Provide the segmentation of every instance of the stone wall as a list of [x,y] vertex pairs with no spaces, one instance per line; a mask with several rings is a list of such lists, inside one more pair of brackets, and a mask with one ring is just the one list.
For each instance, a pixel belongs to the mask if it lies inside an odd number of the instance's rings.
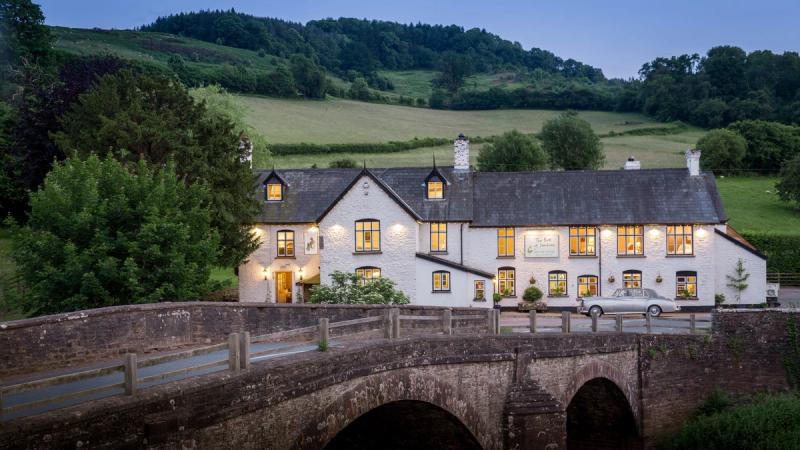
[[[0,378],[19,374],[52,369],[117,357],[130,352],[139,354],[178,348],[183,346],[223,342],[228,334],[248,330],[253,336],[315,325],[319,318],[327,317],[332,322],[385,314],[386,306],[376,305],[318,305],[240,304],[205,302],[186,302],[120,306],[0,323]],[[436,321],[402,322],[401,335],[410,335],[441,330],[442,323]],[[453,334],[487,332],[488,320],[453,320]],[[440,315],[445,308],[406,305],[400,307],[402,315]],[[474,308],[452,308],[454,316],[474,314],[487,316],[486,310]]]

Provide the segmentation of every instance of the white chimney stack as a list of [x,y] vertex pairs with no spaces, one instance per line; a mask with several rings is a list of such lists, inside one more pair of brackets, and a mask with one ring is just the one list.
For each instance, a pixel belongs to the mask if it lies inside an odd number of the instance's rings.
[[640,161],[636,160],[634,156],[629,156],[625,163],[624,168],[626,170],[639,170],[641,167]]
[[469,171],[470,167],[469,140],[462,134],[460,134],[454,142],[453,152],[454,150],[454,171]]
[[687,167],[691,176],[700,176],[700,165],[701,149],[688,149],[685,154],[686,158]]

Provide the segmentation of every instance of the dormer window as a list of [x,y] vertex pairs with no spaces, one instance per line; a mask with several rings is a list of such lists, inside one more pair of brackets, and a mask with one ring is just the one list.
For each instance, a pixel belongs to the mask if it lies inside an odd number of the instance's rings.
[[268,183],[266,186],[266,201],[283,201],[283,185],[279,183]]
[[443,199],[443,181],[439,180],[432,179],[427,182],[427,199]]

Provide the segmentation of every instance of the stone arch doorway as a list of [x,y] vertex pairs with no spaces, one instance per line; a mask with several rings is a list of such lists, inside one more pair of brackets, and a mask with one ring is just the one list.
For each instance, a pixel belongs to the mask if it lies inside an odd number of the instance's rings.
[[449,412],[431,403],[413,400],[400,400],[381,405],[363,414],[337,434],[326,446],[325,450],[370,450],[374,449],[387,450],[421,448],[480,450],[481,446],[469,430],[459,419]]
[[579,388],[567,406],[567,448],[571,450],[578,449],[642,449],[642,441],[638,434],[637,425],[635,417],[625,393],[612,381],[607,378],[599,377],[587,381]]

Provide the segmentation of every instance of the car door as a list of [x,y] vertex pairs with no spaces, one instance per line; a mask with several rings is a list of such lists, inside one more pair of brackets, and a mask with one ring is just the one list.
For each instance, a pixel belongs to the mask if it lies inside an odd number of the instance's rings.
[[644,289],[636,288],[631,290],[631,296],[629,306],[629,312],[634,313],[644,313],[647,309],[648,297]]
[[604,309],[604,311],[615,313],[620,312],[625,307],[628,289],[618,289],[616,294],[607,300],[607,309]]

